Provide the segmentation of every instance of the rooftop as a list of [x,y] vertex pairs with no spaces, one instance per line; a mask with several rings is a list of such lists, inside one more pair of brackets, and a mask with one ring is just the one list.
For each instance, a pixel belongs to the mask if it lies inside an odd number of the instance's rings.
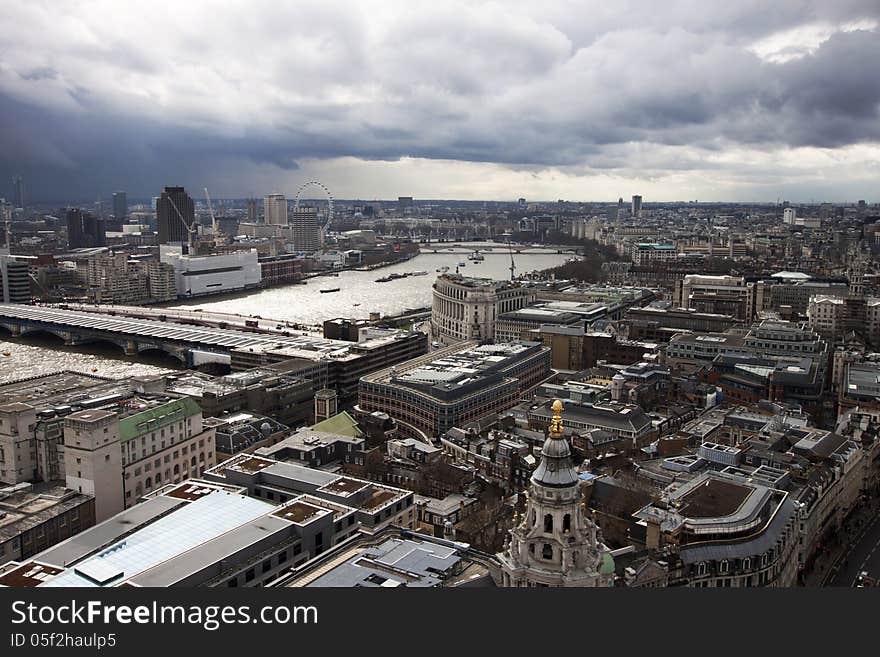
[[148,432],[154,431],[171,424],[201,413],[201,407],[192,399],[188,397],[175,400],[148,410],[125,417],[120,420],[120,442],[125,442]]
[[190,482],[177,485],[51,548],[36,556],[33,560],[55,567],[54,576],[40,582],[38,586],[61,587],[89,587],[117,585],[186,555],[191,562],[201,562],[198,549],[276,509],[272,504],[231,492],[227,487],[201,482]]
[[468,547],[463,544],[430,541],[426,536],[424,540],[416,534],[411,537],[400,537],[386,538],[376,545],[355,545],[341,553],[338,557],[323,567],[294,579],[288,586],[337,587],[375,587],[386,588],[402,586],[417,587],[438,587],[454,576],[463,564],[461,552]]
[[54,484],[32,485],[29,484],[0,489],[0,544],[32,528],[40,525],[71,509],[88,502],[93,497]]
[[311,429],[317,432],[347,436],[355,438],[361,437],[364,433],[360,429],[356,420],[347,411],[343,411],[335,415],[313,425]]
[[735,512],[752,491],[748,488],[730,481],[726,481],[719,479],[707,479],[704,483],[685,494],[681,499],[677,510],[683,515],[693,518],[704,518],[728,516]]

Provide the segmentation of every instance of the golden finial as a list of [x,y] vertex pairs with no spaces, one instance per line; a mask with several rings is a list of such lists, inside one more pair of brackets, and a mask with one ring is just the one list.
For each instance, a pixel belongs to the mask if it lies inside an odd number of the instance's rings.
[[563,410],[563,403],[557,398],[552,405],[553,416],[549,428],[549,436],[555,438],[563,438],[563,427],[561,414]]

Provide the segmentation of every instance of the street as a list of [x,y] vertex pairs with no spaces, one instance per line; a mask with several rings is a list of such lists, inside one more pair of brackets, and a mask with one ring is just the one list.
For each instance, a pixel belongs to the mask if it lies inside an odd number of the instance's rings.
[[876,577],[880,572],[880,505],[876,500],[872,500],[869,509],[869,514],[860,517],[851,538],[847,537],[849,548],[833,568],[831,576],[826,580],[826,586],[832,586],[849,587],[853,586],[860,572],[867,571],[871,577]]

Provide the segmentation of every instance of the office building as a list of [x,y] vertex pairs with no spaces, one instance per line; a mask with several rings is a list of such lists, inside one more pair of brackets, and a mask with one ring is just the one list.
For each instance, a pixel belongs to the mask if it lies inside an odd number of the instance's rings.
[[447,344],[469,340],[488,341],[494,339],[496,319],[502,314],[521,309],[533,302],[537,296],[535,290],[518,283],[479,278],[470,278],[455,274],[443,274],[437,278],[433,286],[433,296],[431,322],[431,330],[434,340]]
[[127,195],[125,191],[118,191],[113,193],[112,198],[114,217],[118,225],[126,220],[128,213]]
[[490,573],[498,566],[484,554],[470,548],[467,544],[434,537],[421,533],[391,528],[375,536],[364,535],[333,552],[329,552],[297,569],[279,585],[293,588],[308,587],[358,588],[453,588],[461,586],[492,586]]
[[706,313],[730,315],[739,320],[750,321],[754,315],[753,284],[747,283],[743,277],[724,275],[704,275],[690,274],[677,281],[675,301],[678,307]]
[[[562,415],[567,433],[583,436],[588,432],[598,429],[602,430],[624,442],[628,450],[634,451],[644,446],[657,437],[650,417],[639,406],[612,401],[606,401],[594,404],[588,403],[567,403]],[[540,431],[552,426],[554,410],[549,400],[528,410],[527,417],[530,427]]]
[[321,246],[321,238],[317,212],[317,208],[313,207],[300,207],[292,211],[290,220],[292,240],[296,251],[311,252],[319,250]]
[[658,308],[649,306],[641,308],[628,308],[623,321],[629,339],[665,342],[682,331],[697,332],[722,332],[740,323],[734,316],[709,313],[702,313],[692,309],[674,308]]
[[66,217],[68,244],[70,249],[100,247],[106,245],[105,221],[89,212],[85,212],[78,208],[71,208],[66,211]]
[[508,342],[531,338],[523,335],[532,329],[539,329],[542,325],[549,324],[567,326],[572,325],[583,326],[583,320],[579,314],[564,311],[550,310],[538,307],[527,307],[522,309],[500,314],[496,317],[494,339],[498,342]]
[[34,556],[8,566],[0,576],[0,587],[99,587],[122,586],[149,587],[249,587],[266,585],[358,531],[353,510],[343,505],[327,503],[313,496],[299,496],[279,506],[242,494],[241,488],[202,481],[193,481],[164,487],[139,505],[118,514],[101,524]]
[[67,487],[95,496],[96,521],[100,522],[133,505],[144,495],[166,484],[198,476],[216,463],[214,428],[204,428],[202,412],[195,400],[186,398],[167,402],[132,401],[120,412],[104,409],[88,409],[67,415],[64,422],[64,464]]
[[24,184],[22,176],[13,176],[12,181],[12,188],[13,192],[12,199],[13,206],[16,208],[24,208],[25,201],[24,192]]
[[645,548],[652,550],[666,549],[670,558],[676,558],[670,573],[669,585],[697,587],[786,587],[796,584],[798,572],[798,505],[789,493],[764,483],[760,479],[713,472],[706,472],[662,495],[662,499],[638,510],[634,515],[645,537]]
[[[268,225],[288,225],[288,207],[286,198],[283,194],[277,193],[268,195],[264,199],[264,223]],[[249,222],[250,220],[250,202],[249,204]],[[254,207],[254,213],[257,208]]]
[[359,385],[358,408],[368,411],[382,411],[397,420],[403,437],[418,437],[424,434],[437,440],[450,429],[513,406],[550,375],[550,349],[537,343],[526,342],[479,345],[475,342],[464,342],[363,377]]
[[834,339],[842,336],[846,327],[846,299],[842,297],[818,295],[810,297],[807,310],[808,326],[817,333],[826,338]]
[[258,219],[258,200],[255,198],[247,198],[246,222],[252,224],[256,224]]
[[183,187],[166,186],[156,202],[156,210],[159,244],[191,244],[191,232],[195,230],[195,208],[193,199],[188,195]]
[[25,258],[0,253],[0,297],[3,303],[27,303],[31,301],[30,275],[29,266]]
[[248,495],[282,505],[294,498],[305,495],[332,505],[342,505],[350,516],[337,524],[336,532],[348,535],[359,530],[373,534],[392,525],[411,529],[415,527],[414,493],[408,490],[309,467],[293,462],[284,462],[262,456],[241,454],[218,465],[204,474],[206,480],[234,486],[247,491]]
[[252,414],[266,415],[287,426],[294,427],[311,422],[312,417],[314,388],[310,381],[269,367],[230,373],[220,378],[193,371],[170,374],[166,378],[166,390],[169,394],[190,397],[198,403],[205,416],[236,416]]
[[26,483],[0,489],[0,564],[26,559],[94,525],[95,520],[94,497],[79,493],[55,484],[33,486]]
[[633,217],[639,217],[641,213],[642,205],[642,195],[633,195],[631,202],[631,211]]
[[639,242],[632,245],[631,259],[633,263],[637,265],[647,265],[660,262],[661,263],[672,262],[676,260],[678,256],[676,248],[674,244],[662,243],[657,243]]
[[359,342],[352,342],[305,336],[295,337],[299,344],[281,347],[250,347],[231,350],[231,366],[233,370],[245,370],[258,367],[268,367],[307,379],[317,388],[334,388],[339,395],[338,404],[340,409],[348,408],[356,403],[360,378],[369,373],[420,356],[428,350],[427,336],[423,332],[391,329],[377,331],[373,336]]

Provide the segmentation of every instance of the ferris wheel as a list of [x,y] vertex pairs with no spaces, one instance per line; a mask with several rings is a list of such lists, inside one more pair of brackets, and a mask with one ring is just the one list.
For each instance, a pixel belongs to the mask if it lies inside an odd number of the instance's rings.
[[307,188],[313,186],[319,187],[326,194],[328,201],[328,212],[327,221],[324,227],[325,231],[329,230],[333,217],[333,198],[331,193],[327,187],[321,182],[316,180],[312,180],[301,185],[294,196],[294,211],[298,211],[302,192]]

